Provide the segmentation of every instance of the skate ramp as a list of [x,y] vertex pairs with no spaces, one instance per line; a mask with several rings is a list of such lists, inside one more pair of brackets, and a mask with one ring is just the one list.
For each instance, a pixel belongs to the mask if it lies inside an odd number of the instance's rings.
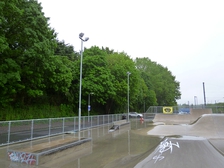
[[192,119],[191,120],[192,116],[189,114],[156,114],[154,119],[153,120],[154,123],[158,123],[159,121],[161,123],[170,125],[175,124],[187,124],[191,123]]
[[223,168],[224,166],[224,158],[222,154],[213,147],[207,139],[200,137],[194,137],[188,136],[190,137],[172,138],[173,137],[166,138],[159,144],[151,154],[136,165],[135,168],[149,168],[147,167],[154,168],[195,168],[204,167],[208,168],[212,167],[217,168]]
[[148,135],[161,136],[181,135],[182,136],[198,136],[208,138],[224,138],[224,114],[203,114],[198,120],[198,121],[191,125],[161,125],[155,126],[152,130],[148,131]]
[[168,125],[177,124],[190,124],[194,122],[201,116],[204,114],[212,114],[212,109],[190,109],[190,113],[188,114],[156,114],[154,119],[153,120],[154,123],[159,122],[161,122]]
[[192,117],[192,121],[195,121],[196,120],[204,114],[212,114],[212,109],[190,109],[190,114]]

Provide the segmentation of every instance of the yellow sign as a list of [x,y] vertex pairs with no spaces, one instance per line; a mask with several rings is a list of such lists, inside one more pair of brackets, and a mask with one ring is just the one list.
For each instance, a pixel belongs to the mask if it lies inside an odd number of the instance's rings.
[[163,113],[166,114],[173,114],[173,107],[163,107]]

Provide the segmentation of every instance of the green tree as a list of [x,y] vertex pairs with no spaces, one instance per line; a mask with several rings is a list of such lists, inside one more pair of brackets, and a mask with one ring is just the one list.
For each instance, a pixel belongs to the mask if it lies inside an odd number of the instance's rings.
[[107,104],[110,109],[113,109],[114,112],[127,112],[127,83],[127,72],[130,72],[131,74],[129,77],[129,86],[130,90],[129,94],[130,102],[130,110],[135,109],[134,105],[138,98],[138,95],[140,91],[140,76],[137,69],[135,68],[135,64],[133,60],[127,54],[123,52],[121,53],[115,53],[117,52],[107,55],[106,60],[107,60],[108,68],[110,69],[111,73],[114,77],[113,83],[115,88],[116,88],[116,93],[114,96],[107,100]]
[[72,70],[73,62],[72,62],[67,58],[69,57],[61,56],[51,56],[46,64],[47,64],[47,67],[45,71],[44,78],[45,81],[44,82],[46,86],[45,93],[48,99],[48,100],[51,104],[58,105],[66,103],[68,103],[69,98],[68,97],[69,88],[70,88],[73,78],[72,74]]
[[71,45],[67,44],[66,45],[64,41],[61,41],[57,40],[57,47],[55,49],[55,53],[54,53],[55,55],[66,56],[71,60],[73,61],[78,59],[78,53],[74,51],[74,47]]
[[[15,95],[17,91],[24,87],[19,84],[19,82],[21,77],[19,72],[21,69],[17,62],[13,59],[13,55],[11,55],[9,51],[10,49],[10,41],[8,38],[8,33],[10,30],[11,25],[13,25],[12,20],[9,16],[19,16],[22,14],[22,10],[18,8],[17,7],[18,2],[13,0],[9,2],[5,0],[0,2],[0,106],[4,107],[14,100]],[[16,35],[11,35],[14,36]]]
[[[110,70],[106,67],[108,67],[106,60],[105,61],[106,56],[106,52],[102,51],[99,47],[94,46],[86,50],[85,48],[85,50],[83,54],[83,62],[82,83],[82,107],[83,111],[87,111],[88,96],[90,93],[94,93],[92,101],[91,101],[94,106],[92,109],[94,109],[94,111],[97,111],[102,114],[109,113],[109,109],[105,109],[106,104],[108,99],[114,95],[115,95],[115,88],[113,82],[114,77],[111,75]],[[79,85],[80,63],[80,58],[79,61],[76,61],[74,67],[75,67],[74,74],[74,79],[73,84],[70,90],[71,93],[75,95],[76,99],[75,104],[78,104]]]
[[[1,13],[1,25],[0,43],[3,44],[0,49],[1,56],[0,60],[1,64],[0,70],[2,81],[0,85],[1,95],[1,105],[3,105],[7,102],[13,101],[21,104],[28,103],[34,98],[38,97],[43,95],[44,89],[46,86],[44,82],[44,74],[48,64],[49,58],[53,54],[56,45],[55,40],[56,35],[53,29],[50,28],[48,22],[48,18],[45,17],[40,4],[35,0],[22,0],[18,1],[16,0],[12,1],[4,0],[0,2]],[[5,102],[2,100],[6,98]]]
[[[156,95],[157,104],[162,106],[167,105],[175,105],[177,104],[176,100],[180,98],[179,83],[168,69],[159,64],[155,63],[157,62],[153,62],[148,58],[136,58],[136,67],[141,71],[141,75],[145,82],[151,93],[151,94]],[[152,105],[156,105],[154,101],[152,101]]]

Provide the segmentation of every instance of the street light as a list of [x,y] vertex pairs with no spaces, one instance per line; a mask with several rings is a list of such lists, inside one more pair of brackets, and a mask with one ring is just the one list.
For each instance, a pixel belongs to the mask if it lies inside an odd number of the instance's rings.
[[88,123],[89,121],[89,113],[91,109],[90,100],[90,96],[95,93],[92,92],[88,94]]
[[197,105],[197,96],[194,96],[194,97],[195,109]]
[[129,121],[129,77],[131,73],[129,72],[127,72],[127,101],[128,107],[127,118],[128,123]]
[[83,51],[83,42],[85,42],[89,40],[89,38],[87,37],[84,39],[83,40],[84,33],[80,33],[79,36],[79,37],[81,40],[81,50],[80,54],[81,52],[80,67],[80,82],[79,97],[79,119],[78,130],[80,133],[81,129],[81,94],[82,80],[82,65]]

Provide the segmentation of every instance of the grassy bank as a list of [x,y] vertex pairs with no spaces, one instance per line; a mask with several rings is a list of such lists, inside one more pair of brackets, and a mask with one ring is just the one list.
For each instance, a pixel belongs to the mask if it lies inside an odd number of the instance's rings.
[[59,106],[42,105],[36,106],[27,106],[22,108],[18,108],[8,107],[0,110],[0,121],[19,120],[34,119],[49,118],[66,117],[70,117],[75,115],[72,109],[72,107],[67,105],[62,104]]

